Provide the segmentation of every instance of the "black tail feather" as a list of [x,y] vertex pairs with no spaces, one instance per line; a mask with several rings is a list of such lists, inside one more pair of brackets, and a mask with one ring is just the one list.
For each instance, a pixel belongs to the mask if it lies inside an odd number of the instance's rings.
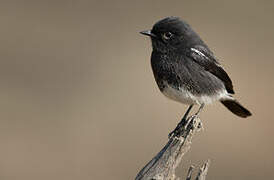
[[243,118],[245,118],[252,115],[250,111],[243,107],[240,103],[235,100],[231,99],[233,100],[221,100],[221,103],[226,107],[233,113],[238,116],[239,116]]

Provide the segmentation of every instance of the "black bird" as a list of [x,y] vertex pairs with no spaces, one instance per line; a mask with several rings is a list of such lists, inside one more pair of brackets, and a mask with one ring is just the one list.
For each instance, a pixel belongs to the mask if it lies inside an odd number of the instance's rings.
[[234,92],[232,82],[229,77],[206,44],[202,41],[198,34],[193,31],[189,24],[177,17],[168,17],[158,21],[151,30],[139,32],[143,34],[151,37],[153,51],[151,57],[151,64],[155,79],[160,90],[164,95],[173,100],[189,105],[188,113],[195,103],[201,106],[195,115],[198,115],[205,105],[215,101],[219,101],[233,113],[243,118],[251,116],[251,113],[238,102],[232,95]]

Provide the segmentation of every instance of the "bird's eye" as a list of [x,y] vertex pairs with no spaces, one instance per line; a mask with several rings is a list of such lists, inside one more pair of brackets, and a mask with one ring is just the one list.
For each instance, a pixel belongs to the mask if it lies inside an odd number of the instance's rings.
[[163,39],[168,40],[174,35],[170,32],[165,32],[167,33],[163,33],[163,36],[162,34]]

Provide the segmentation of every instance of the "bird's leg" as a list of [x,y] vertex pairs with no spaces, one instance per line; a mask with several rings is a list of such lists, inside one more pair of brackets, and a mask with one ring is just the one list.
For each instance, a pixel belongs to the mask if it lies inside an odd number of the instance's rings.
[[198,110],[195,114],[194,116],[198,116],[200,112],[201,112],[204,107],[204,105],[206,104],[202,103]]
[[193,106],[193,104],[189,106],[186,112],[183,117],[174,130],[170,133],[169,134],[169,138],[175,135],[176,136],[178,135],[181,129],[182,126],[183,128],[183,126],[187,121],[187,117],[189,113]]
[[[194,119],[199,117],[198,116],[203,109],[205,104],[204,103],[202,104],[201,105],[196,113],[190,117],[190,119]],[[203,129],[203,126],[201,121],[200,120],[199,127],[199,128]]]

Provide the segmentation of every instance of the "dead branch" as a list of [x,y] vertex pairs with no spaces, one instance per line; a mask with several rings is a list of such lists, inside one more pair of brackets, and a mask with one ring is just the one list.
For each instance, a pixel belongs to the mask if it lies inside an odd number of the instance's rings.
[[[190,148],[191,142],[193,137],[195,133],[201,129],[201,123],[200,119],[196,116],[192,116],[186,119],[184,116],[179,128],[179,134],[178,131],[178,125],[174,131],[177,135],[173,134],[172,135],[167,143],[157,155],[139,172],[135,179],[136,180],[173,180],[178,179],[175,174],[175,170],[181,161],[183,156]],[[198,180],[205,180],[209,165],[209,159],[200,169],[199,173],[195,179]],[[192,165],[189,169],[186,180],[190,180],[191,178],[194,167]]]

